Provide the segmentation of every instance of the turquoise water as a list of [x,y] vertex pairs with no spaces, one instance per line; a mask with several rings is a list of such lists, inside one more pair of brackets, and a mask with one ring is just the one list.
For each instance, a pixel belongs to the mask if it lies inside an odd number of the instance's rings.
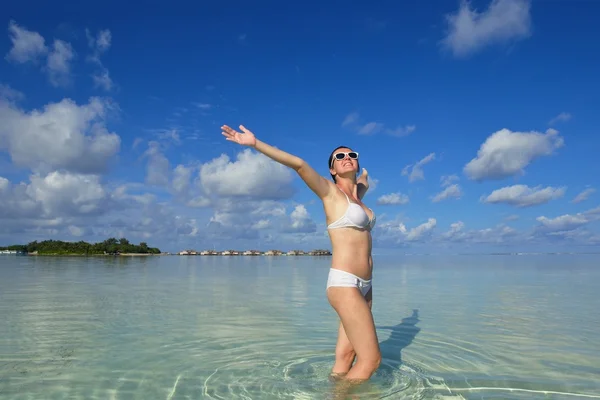
[[[210,257],[68,258],[0,256],[0,399],[329,399],[335,391],[327,376],[332,365],[338,320],[324,296],[330,257]],[[373,310],[384,359],[380,369],[369,383],[357,389],[352,399],[577,399],[600,398],[600,258],[592,256],[507,256],[401,257],[375,256]]]

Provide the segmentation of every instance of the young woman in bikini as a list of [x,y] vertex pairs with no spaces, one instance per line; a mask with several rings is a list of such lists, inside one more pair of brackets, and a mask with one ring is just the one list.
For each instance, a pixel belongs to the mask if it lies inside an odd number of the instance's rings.
[[333,182],[321,176],[301,158],[271,146],[255,138],[254,134],[244,127],[240,126],[241,133],[224,124],[221,128],[226,140],[251,147],[277,162],[294,169],[312,191],[322,200],[332,247],[332,264],[329,272],[326,293],[329,302],[340,318],[340,322],[335,354],[335,363],[332,370],[333,377],[351,381],[361,382],[369,379],[380,365],[381,355],[373,318],[371,311],[372,297],[372,245],[371,230],[375,224],[375,216],[372,210],[365,207],[361,200],[368,188],[366,171],[361,177],[357,178],[359,168],[358,153],[347,147],[339,147],[333,151],[329,158],[328,165]]

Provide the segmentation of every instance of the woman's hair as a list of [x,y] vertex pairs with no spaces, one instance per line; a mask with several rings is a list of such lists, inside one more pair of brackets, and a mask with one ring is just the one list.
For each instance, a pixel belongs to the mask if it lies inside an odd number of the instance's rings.
[[[330,155],[328,161],[328,169],[332,169],[332,165],[333,157],[336,151],[342,148],[347,148],[351,150],[353,149],[347,146],[339,146],[333,150]],[[331,176],[334,182],[336,182],[336,176],[330,173]],[[360,172],[360,166],[358,160],[357,162],[357,174],[359,170]]]

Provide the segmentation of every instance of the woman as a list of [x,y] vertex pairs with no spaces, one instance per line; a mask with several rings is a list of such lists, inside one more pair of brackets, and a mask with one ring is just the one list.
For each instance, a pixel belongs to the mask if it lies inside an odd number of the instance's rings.
[[221,128],[226,140],[253,148],[277,162],[294,169],[312,191],[322,200],[332,247],[332,265],[329,272],[326,292],[328,300],[340,318],[340,323],[332,376],[350,381],[361,381],[368,380],[380,365],[381,355],[371,310],[372,298],[371,276],[373,263],[371,254],[372,244],[370,232],[375,223],[375,214],[361,203],[361,199],[368,188],[366,172],[357,179],[357,173],[359,166],[357,153],[346,147],[339,147],[330,155],[328,165],[333,182],[321,176],[302,159],[271,146],[255,138],[254,134],[244,127],[240,126],[241,133],[225,125]]

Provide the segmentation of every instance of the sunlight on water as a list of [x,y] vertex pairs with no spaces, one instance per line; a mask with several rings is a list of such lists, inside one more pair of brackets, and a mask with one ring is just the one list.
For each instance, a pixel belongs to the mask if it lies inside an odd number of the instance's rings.
[[[338,320],[324,296],[329,258],[299,257],[174,257],[131,258],[61,258],[0,256],[0,399],[340,399],[340,387],[328,379],[333,360]],[[353,399],[600,399],[600,316],[597,292],[600,275],[599,260],[592,257],[458,257],[444,258],[428,257],[376,258],[373,307],[383,358],[382,365],[370,382],[345,394]]]

